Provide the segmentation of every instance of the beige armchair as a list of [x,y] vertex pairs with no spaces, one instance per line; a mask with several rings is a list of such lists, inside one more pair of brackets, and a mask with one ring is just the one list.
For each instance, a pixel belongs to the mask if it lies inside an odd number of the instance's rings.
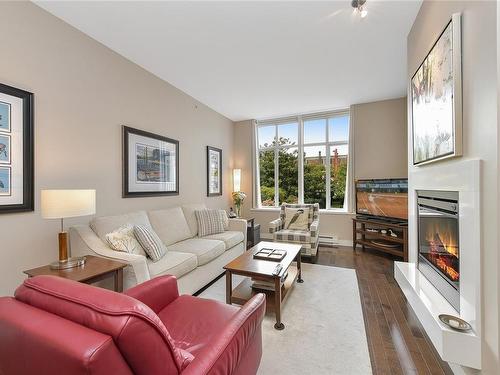
[[[313,258],[313,262],[316,258],[319,241],[319,204],[282,204],[279,218],[269,223],[269,233],[273,234],[273,238],[275,242],[283,242],[301,244],[302,246],[302,254]],[[284,228],[285,218],[285,208],[300,208],[309,209],[309,214],[308,218],[309,230],[297,230]]]

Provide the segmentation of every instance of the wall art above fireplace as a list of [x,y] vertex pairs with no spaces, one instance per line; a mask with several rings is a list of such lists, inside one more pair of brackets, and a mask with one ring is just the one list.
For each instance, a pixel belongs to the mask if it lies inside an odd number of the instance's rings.
[[462,75],[461,58],[461,21],[460,14],[458,13],[453,16],[440,35],[428,54],[411,79],[411,109],[413,149],[413,164],[417,165],[451,157],[462,155],[462,86],[461,79]]

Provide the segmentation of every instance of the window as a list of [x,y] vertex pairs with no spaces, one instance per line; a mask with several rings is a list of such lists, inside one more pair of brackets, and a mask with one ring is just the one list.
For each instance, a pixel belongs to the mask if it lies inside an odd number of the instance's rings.
[[257,143],[257,171],[256,175],[257,191],[256,201],[260,207],[277,207],[283,203],[319,203],[321,209],[334,209],[347,210],[349,135],[349,111],[342,111],[316,115],[298,116],[294,118],[263,121],[257,123],[256,131]]

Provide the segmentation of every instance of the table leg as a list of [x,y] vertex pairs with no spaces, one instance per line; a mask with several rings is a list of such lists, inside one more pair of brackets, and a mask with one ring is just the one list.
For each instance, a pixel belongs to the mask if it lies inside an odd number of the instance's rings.
[[301,252],[300,250],[296,258],[297,262],[298,276],[297,281],[298,283],[302,283],[305,281],[302,279],[301,268]]
[[275,299],[275,305],[276,323],[273,327],[278,330],[283,330],[285,327],[283,323],[281,321],[281,279],[280,277],[276,277],[274,278],[275,282],[275,293],[274,291]]
[[232,290],[232,275],[230,271],[228,270],[226,270],[226,276],[225,274],[226,280],[226,302],[227,304],[231,304]]
[[115,292],[123,293],[123,269],[119,269],[114,272],[114,288]]

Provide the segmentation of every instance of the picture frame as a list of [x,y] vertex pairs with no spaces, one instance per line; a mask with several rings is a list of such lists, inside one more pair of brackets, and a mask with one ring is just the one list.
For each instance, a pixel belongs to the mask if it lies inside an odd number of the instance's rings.
[[0,214],[34,211],[34,93],[0,83]]
[[413,165],[418,166],[462,155],[462,74],[461,51],[461,14],[455,13],[447,24],[410,80],[412,135],[412,149]]
[[123,147],[123,181],[122,198],[179,195],[179,141],[167,137],[122,125]]
[[221,196],[223,191],[222,182],[222,150],[218,148],[210,146],[206,146],[207,160],[207,196],[210,197],[217,196]]

